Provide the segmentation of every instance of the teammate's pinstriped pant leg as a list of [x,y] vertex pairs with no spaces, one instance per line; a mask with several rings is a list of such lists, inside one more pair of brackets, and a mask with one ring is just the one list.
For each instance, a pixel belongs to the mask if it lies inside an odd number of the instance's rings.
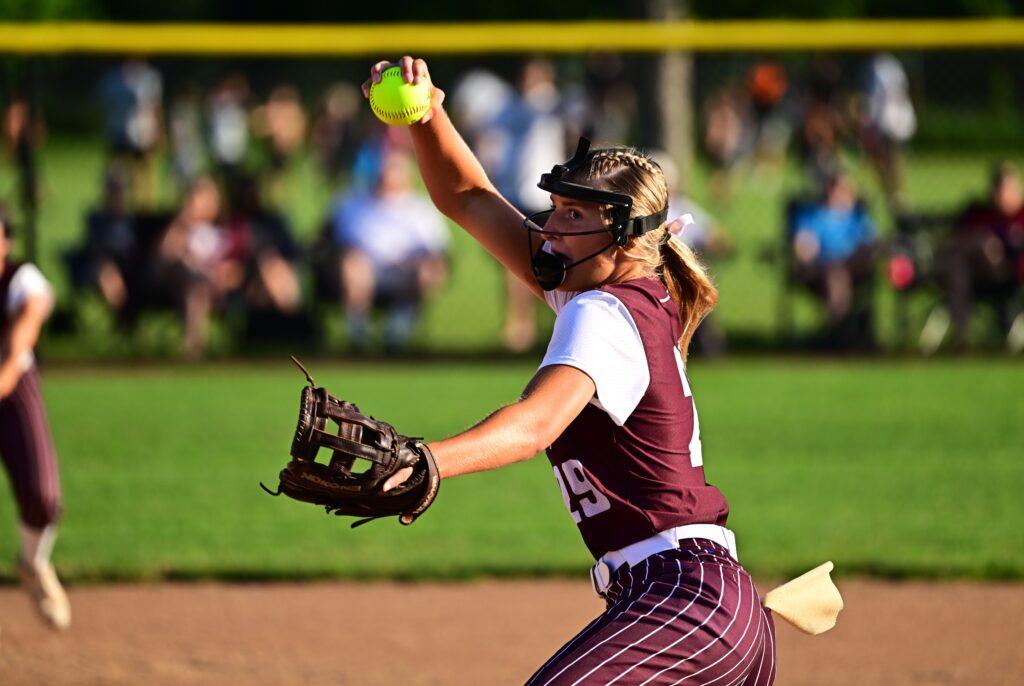
[[7,469],[18,504],[21,521],[31,527],[41,529],[55,522],[60,517],[61,493],[57,461],[40,390],[37,371],[33,368],[22,375],[14,391],[0,403],[0,453]]

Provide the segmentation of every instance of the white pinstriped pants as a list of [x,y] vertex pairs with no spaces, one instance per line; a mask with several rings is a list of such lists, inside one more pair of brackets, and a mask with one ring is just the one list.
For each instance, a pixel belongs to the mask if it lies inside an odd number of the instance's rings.
[[608,593],[608,609],[562,648],[528,680],[528,686],[565,686],[581,684],[677,684],[727,686],[769,686],[775,679],[775,636],[771,612],[761,607],[758,593],[749,575],[721,546],[701,538],[679,543],[681,548],[653,555],[635,567],[619,571]]

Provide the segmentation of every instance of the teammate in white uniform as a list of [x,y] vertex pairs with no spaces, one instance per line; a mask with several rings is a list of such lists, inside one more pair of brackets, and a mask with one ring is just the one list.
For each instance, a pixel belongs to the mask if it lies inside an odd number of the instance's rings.
[[[754,584],[736,559],[735,539],[725,525],[729,507],[720,491],[705,482],[697,416],[684,366],[687,347],[700,321],[715,305],[718,294],[691,250],[669,235],[667,219],[668,194],[661,169],[646,156],[628,148],[592,150],[584,139],[572,159],[542,176],[539,186],[550,194],[552,210],[526,218],[498,193],[442,109],[444,93],[434,87],[431,110],[411,131],[422,176],[434,203],[559,313],[546,357],[518,402],[499,409],[467,431],[430,444],[443,478],[500,467],[546,451],[565,502],[596,562],[592,574],[595,590],[606,599],[608,609],[546,662],[530,679],[530,684],[631,683],[771,684],[774,678],[774,632],[770,613],[761,607]],[[405,56],[399,63],[406,81],[430,81],[426,63]],[[377,82],[387,62],[374,65],[370,79]],[[408,477],[408,469],[391,477],[385,489]]]

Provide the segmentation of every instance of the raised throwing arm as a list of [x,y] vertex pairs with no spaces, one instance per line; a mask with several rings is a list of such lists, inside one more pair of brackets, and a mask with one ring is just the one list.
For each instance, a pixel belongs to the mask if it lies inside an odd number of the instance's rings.
[[[420,171],[429,194],[436,207],[475,238],[483,247],[542,299],[543,294],[532,273],[526,239],[522,225],[523,215],[496,190],[475,155],[457,131],[443,108],[444,92],[432,85],[431,108],[418,123],[410,127]],[[405,56],[398,61],[404,81],[409,82],[430,82],[429,70],[423,60]],[[363,86],[364,95],[368,95],[371,83],[380,81],[380,72],[393,65],[388,62],[379,62],[371,68],[371,77]]]

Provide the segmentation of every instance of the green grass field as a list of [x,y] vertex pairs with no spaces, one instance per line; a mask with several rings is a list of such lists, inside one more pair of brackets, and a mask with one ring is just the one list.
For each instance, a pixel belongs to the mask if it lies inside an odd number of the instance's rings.
[[[588,556],[564,507],[545,459],[445,483],[435,508],[412,528],[379,521],[356,530],[308,505],[268,497],[256,484],[273,481],[286,455],[302,380],[283,355],[273,363],[102,369],[48,366],[45,386],[63,466],[67,513],[56,555],[63,573],[74,580],[136,578],[379,576],[406,578],[585,573]],[[832,558],[840,573],[898,576],[1024,578],[1024,465],[1024,400],[1020,393],[1024,370],[1014,359],[837,361],[746,358],[693,363],[710,480],[729,495],[743,561],[759,575],[784,575]],[[313,363],[317,380],[412,434],[439,437],[468,426],[502,403],[513,401],[532,373],[535,355],[516,361],[482,363]],[[779,188],[746,182],[729,208],[712,208],[735,239],[737,254],[713,269],[722,294],[718,314],[728,331],[767,341],[775,334],[779,275],[757,256],[778,234],[782,198],[800,186],[792,165]],[[484,352],[497,349],[501,320],[501,273],[477,245],[456,231],[451,286],[426,311],[417,344],[426,352]],[[40,216],[40,262],[65,300],[69,293],[59,254],[80,240],[83,214],[99,197],[103,158],[99,141],[57,139],[41,152],[45,196]],[[912,156],[908,169],[909,194],[918,208],[948,209],[983,191],[991,155],[931,153]],[[135,342],[115,334],[99,309],[91,308],[75,336],[48,336],[40,346],[45,359],[165,355],[174,348],[174,320],[150,322]],[[302,242],[312,238],[331,194],[304,160],[287,177],[284,206]],[[0,518],[9,523],[9,535],[0,535],[0,575],[10,576],[16,541],[10,497],[0,498]],[[797,304],[797,322],[806,332],[817,321],[813,304],[803,297]],[[880,289],[879,328],[891,338],[891,295]],[[857,172],[874,207],[880,207],[875,179],[863,168]],[[13,197],[14,181],[9,168],[0,171],[0,197]],[[705,201],[705,170],[699,169],[691,190],[697,201]]]
[[[55,556],[62,573],[71,580],[185,578],[301,578],[324,577],[462,578],[479,575],[584,575],[589,560],[543,456],[512,468],[445,481],[436,505],[411,528],[386,519],[355,529],[315,507],[263,494],[257,482],[275,483],[293,432],[301,375],[282,357],[281,361],[223,366],[130,368],[47,368],[44,385],[62,465],[67,510]],[[873,574],[897,577],[1024,578],[1024,463],[1021,458],[1024,441],[1024,367],[1010,360],[848,362],[819,360],[737,359],[711,363],[695,359],[691,369],[703,430],[707,476],[729,496],[742,560],[758,575],[785,575],[832,558],[840,575]],[[364,411],[392,420],[403,432],[435,438],[471,425],[499,404],[513,401],[532,373],[533,363],[452,364],[446,363],[343,364],[312,360],[310,365],[318,382],[359,403]],[[0,575],[10,578],[16,549],[15,518],[10,496],[1,498]]]

